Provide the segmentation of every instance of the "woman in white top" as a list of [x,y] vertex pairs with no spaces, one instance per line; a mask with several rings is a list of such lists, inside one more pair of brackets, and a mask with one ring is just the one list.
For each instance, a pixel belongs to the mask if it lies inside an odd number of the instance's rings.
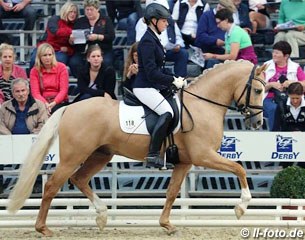
[[194,41],[195,41],[198,23],[201,16],[203,12],[210,10],[210,7],[208,3],[204,0],[180,0],[175,3],[173,10],[172,17],[177,23],[177,24],[181,31],[183,39],[187,47],[189,45],[194,45]]

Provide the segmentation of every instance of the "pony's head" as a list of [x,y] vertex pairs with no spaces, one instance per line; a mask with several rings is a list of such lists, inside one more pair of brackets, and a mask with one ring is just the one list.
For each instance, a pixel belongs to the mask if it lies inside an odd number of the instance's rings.
[[265,82],[263,73],[268,66],[264,65],[260,67],[253,67],[251,72],[245,85],[238,87],[243,89],[239,91],[239,96],[235,94],[235,99],[238,110],[244,115],[245,119],[245,124],[248,129],[252,128],[257,129],[261,127],[263,123],[263,107],[262,105],[263,101]]

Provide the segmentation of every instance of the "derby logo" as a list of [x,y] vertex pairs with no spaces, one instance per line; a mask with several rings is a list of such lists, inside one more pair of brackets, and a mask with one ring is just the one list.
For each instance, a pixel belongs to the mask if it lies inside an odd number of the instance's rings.
[[291,137],[287,137],[280,135],[276,135],[276,152],[272,152],[272,154],[271,158],[274,159],[297,159],[297,158],[300,153],[301,152],[293,152],[293,143],[298,141]]
[[230,137],[224,136],[222,140],[221,147],[220,146],[220,151],[218,151],[219,154],[224,157],[227,158],[234,160],[240,160],[240,156],[242,155],[242,152],[240,152],[236,151],[236,143],[241,141],[236,138],[237,137]]

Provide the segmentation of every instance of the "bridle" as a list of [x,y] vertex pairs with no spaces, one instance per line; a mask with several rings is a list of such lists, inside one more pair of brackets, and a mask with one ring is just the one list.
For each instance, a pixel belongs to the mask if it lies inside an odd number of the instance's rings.
[[[266,85],[265,81],[262,79],[253,75],[255,75],[255,71],[256,67],[255,65],[252,70],[248,80],[240,96],[236,102],[235,105],[237,106],[232,110],[235,110],[242,113],[244,116],[245,114],[245,119],[251,118],[259,114],[263,111],[263,106],[254,105],[250,104],[251,91],[252,87],[252,81],[254,80],[258,81],[264,86]],[[245,105],[243,104],[239,104],[240,100],[241,100],[245,93],[246,93],[246,101]],[[261,110],[254,114],[249,110],[252,109],[256,109]]]
[[[183,99],[183,92],[185,92],[200,99],[213,104],[227,108],[231,110],[237,111],[244,115],[246,120],[251,118],[259,114],[263,111],[263,106],[256,105],[252,105],[250,102],[252,83],[253,80],[259,81],[264,87],[266,84],[264,80],[256,76],[255,75],[256,66],[255,65],[252,69],[251,73],[245,86],[240,96],[236,102],[234,107],[229,105],[222,104],[206,98],[197,95],[188,91],[183,88],[181,92],[181,99]],[[241,99],[242,99],[245,94],[246,94],[246,100],[245,104],[240,104]],[[182,101],[182,106],[185,108],[189,116],[192,118],[189,111],[186,108],[183,102]],[[251,109],[256,109],[261,110],[255,113],[252,112]],[[182,122],[182,110],[181,112],[181,124]],[[183,131],[183,127],[181,125],[182,129]]]

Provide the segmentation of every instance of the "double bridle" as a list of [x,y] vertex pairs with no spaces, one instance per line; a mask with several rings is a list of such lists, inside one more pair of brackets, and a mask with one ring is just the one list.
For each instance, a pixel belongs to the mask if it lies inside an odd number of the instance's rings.
[[[263,106],[252,105],[250,104],[250,100],[252,85],[252,81],[254,80],[258,81],[264,86],[266,85],[265,81],[262,79],[255,76],[254,77],[256,66],[254,66],[252,70],[248,80],[240,96],[236,102],[236,107],[235,107],[231,110],[236,110],[239,112],[240,112],[246,116],[246,119],[250,118],[259,114],[263,111]],[[239,104],[239,103],[241,99],[244,95],[246,92],[246,101],[245,105],[243,104]],[[254,114],[249,110],[252,109],[256,109],[261,110]]]
[[[200,99],[216,105],[221,106],[227,108],[231,110],[237,111],[241,113],[245,116],[245,120],[253,117],[259,114],[263,111],[263,106],[253,105],[250,103],[250,99],[252,86],[252,81],[254,80],[258,81],[264,86],[266,85],[265,81],[259,77],[255,76],[255,71],[256,67],[255,65],[252,69],[251,73],[247,82],[240,96],[236,102],[234,107],[229,105],[222,104],[206,98],[199,96],[184,89],[183,88],[180,95],[183,95],[182,91],[183,92],[185,92]],[[246,93],[246,100],[245,104],[240,104],[240,102],[242,98]],[[256,113],[251,113],[253,112],[249,110],[252,109],[256,109],[261,110]],[[182,110],[181,112],[181,121],[182,119]],[[190,114],[186,108],[189,116]],[[181,100],[182,99],[184,98],[181,96]],[[185,107],[183,103],[182,105]]]

